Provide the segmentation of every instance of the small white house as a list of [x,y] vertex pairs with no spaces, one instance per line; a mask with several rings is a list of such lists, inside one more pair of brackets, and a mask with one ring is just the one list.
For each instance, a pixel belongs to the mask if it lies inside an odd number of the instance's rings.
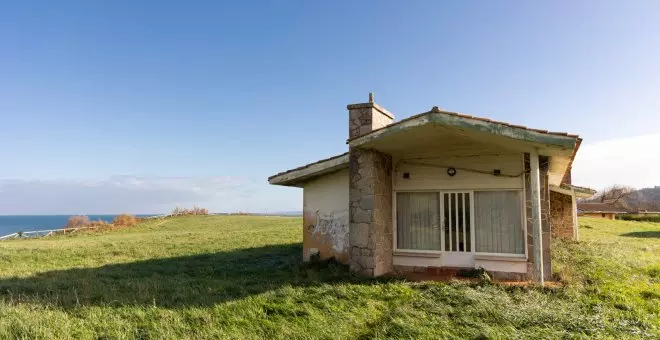
[[577,238],[576,196],[592,196],[592,190],[570,186],[570,168],[581,141],[577,135],[540,130],[444,111],[437,108],[396,122],[392,113],[375,103],[371,94],[369,103],[348,105],[348,152],[272,176],[269,184],[303,187],[303,256],[307,260],[317,252],[321,258],[333,257],[350,265],[353,270],[369,276],[443,268],[484,268],[496,277],[521,280],[535,279],[539,282],[551,278],[550,248],[553,236]]

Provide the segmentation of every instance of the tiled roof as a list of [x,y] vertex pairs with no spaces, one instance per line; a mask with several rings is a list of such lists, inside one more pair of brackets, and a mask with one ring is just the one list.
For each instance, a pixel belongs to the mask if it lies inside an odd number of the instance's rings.
[[608,203],[578,203],[577,206],[578,210],[582,212],[587,212],[608,213],[625,213],[624,209],[616,207],[615,205]]
[[355,137],[349,140],[358,138],[380,131],[380,130],[389,128],[413,119],[432,113],[441,113],[462,118],[471,119],[487,122],[509,127],[518,128],[545,134],[570,137],[579,139],[579,136],[575,134],[571,134],[564,132],[556,132],[545,130],[530,128],[525,126],[512,124],[500,121],[493,120],[486,118],[474,116],[453,112],[441,110],[436,106],[429,111],[414,115],[378,129],[372,131],[368,133],[361,136]]

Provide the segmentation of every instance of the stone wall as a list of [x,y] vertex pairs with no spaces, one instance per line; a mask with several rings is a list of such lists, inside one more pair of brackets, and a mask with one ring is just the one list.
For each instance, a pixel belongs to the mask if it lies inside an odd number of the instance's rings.
[[379,276],[392,271],[393,241],[392,208],[392,169],[391,156],[372,150],[351,149],[349,157],[349,184],[349,234],[350,256],[349,264],[352,270],[367,276]]
[[[540,155],[539,159],[541,214],[542,237],[544,280],[552,280],[551,255],[551,238],[550,203],[550,196],[548,172],[549,164],[548,158]],[[525,196],[527,236],[528,256],[528,278],[534,278],[534,242],[532,218],[530,163],[529,154],[526,153],[524,158],[525,168]]]
[[573,240],[574,239],[573,218],[573,211],[572,196],[552,191],[550,193],[550,202],[552,229],[552,236]]

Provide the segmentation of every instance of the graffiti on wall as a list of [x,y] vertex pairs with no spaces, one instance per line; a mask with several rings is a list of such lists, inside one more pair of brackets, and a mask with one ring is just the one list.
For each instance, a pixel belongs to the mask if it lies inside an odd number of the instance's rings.
[[309,227],[312,235],[321,239],[330,244],[334,253],[342,253],[348,250],[349,244],[348,211],[337,211],[326,214],[317,210],[315,213],[315,224]]

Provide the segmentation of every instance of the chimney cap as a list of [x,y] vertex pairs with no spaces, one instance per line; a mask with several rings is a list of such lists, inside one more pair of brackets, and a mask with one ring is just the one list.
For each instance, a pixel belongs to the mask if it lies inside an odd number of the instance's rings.
[[371,92],[369,94],[369,103],[374,103],[374,94],[375,93]]

